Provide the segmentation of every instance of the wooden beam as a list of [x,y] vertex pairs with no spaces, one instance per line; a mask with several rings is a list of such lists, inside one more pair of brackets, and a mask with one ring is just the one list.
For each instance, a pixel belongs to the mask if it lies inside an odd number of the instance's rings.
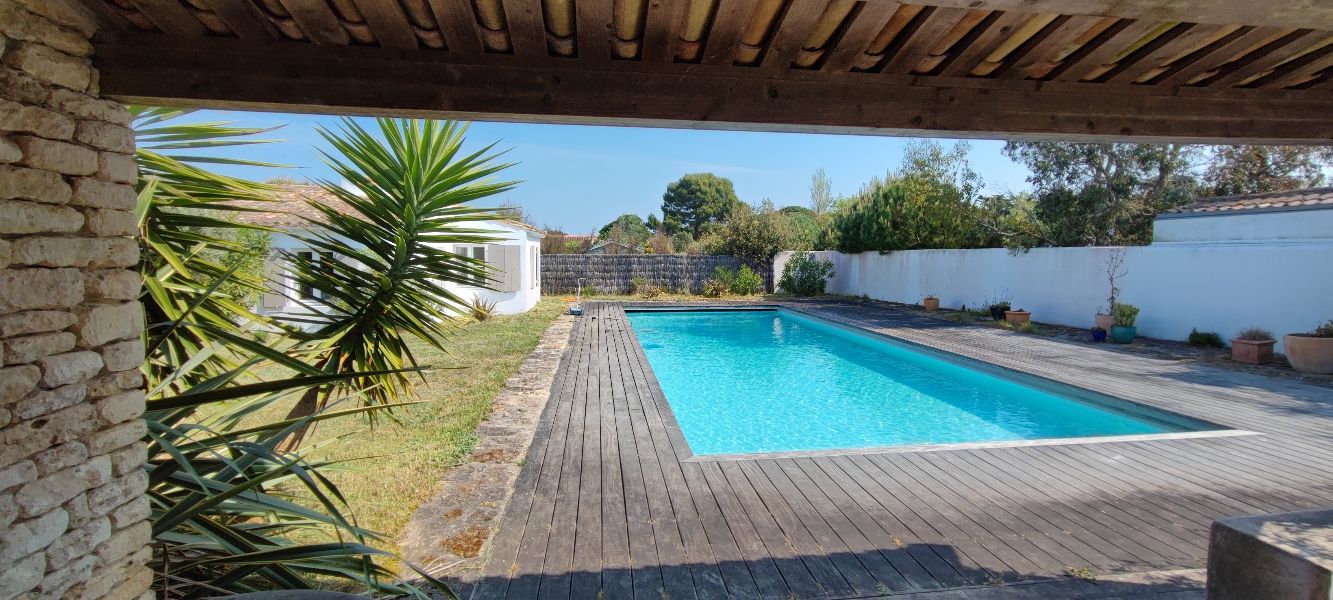
[[952,137],[1260,143],[1328,143],[1333,137],[1333,96],[1321,91],[1258,89],[1164,89],[1139,85],[1043,82],[789,70],[778,76],[764,70],[724,66],[608,61],[581,67],[562,58],[482,55],[465,59],[434,51],[282,44],[256,45],[229,39],[185,40],[158,35],[120,34],[97,44],[96,65],[101,71],[103,94],[129,103],[317,113],[406,115],[512,121]]
[[[1283,0],[1272,2],[1262,2],[1250,0],[927,0],[921,3],[935,6],[984,10],[1018,11],[1116,17],[1164,22],[1186,22],[1208,24],[1333,29],[1333,3],[1326,0]],[[868,0],[872,2],[894,0]]]
[[238,37],[249,41],[260,42],[273,40],[278,38],[278,34],[268,19],[260,15],[252,2],[237,0],[205,0],[206,5],[218,15]]
[[869,44],[882,29],[900,5],[896,2],[878,1],[864,4],[856,15],[851,25],[837,42],[836,46],[823,66],[824,70],[832,72],[848,72],[864,54]]

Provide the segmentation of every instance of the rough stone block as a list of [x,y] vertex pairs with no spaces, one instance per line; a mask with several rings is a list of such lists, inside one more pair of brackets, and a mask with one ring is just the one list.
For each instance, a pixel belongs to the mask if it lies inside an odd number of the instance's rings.
[[83,211],[85,216],[85,228],[88,233],[101,237],[130,236],[135,234],[137,230],[137,222],[132,211],[89,208]]
[[90,300],[98,299],[131,300],[138,298],[142,285],[141,277],[137,272],[125,269],[106,269],[85,272],[84,282],[86,298]]
[[41,377],[41,368],[35,365],[24,365],[0,368],[0,404],[8,404],[26,395],[36,387]]
[[56,89],[51,94],[47,104],[57,109],[83,119],[92,119],[127,126],[131,123],[131,116],[127,109],[122,104],[112,101],[100,99],[86,94],[63,89]]
[[39,552],[21,559],[11,564],[7,564],[5,568],[0,570],[0,597],[8,598],[15,597],[39,585],[45,572],[45,556]]
[[87,490],[103,485],[111,478],[111,466],[109,457],[103,456],[39,479],[23,486],[15,495],[15,500],[20,508],[20,517],[24,518],[44,514]]
[[[35,518],[13,524],[7,535],[0,539],[0,561],[6,564],[44,548],[66,531],[69,517],[63,510],[57,509]],[[44,571],[45,560],[43,556],[42,564]]]
[[141,521],[127,528],[114,532],[110,539],[98,546],[95,551],[100,563],[104,565],[112,564],[128,556],[149,543],[151,539],[151,526],[145,521]]
[[0,465],[9,465],[31,456],[40,451],[55,445],[78,439],[92,431],[95,426],[91,404],[81,403],[48,415],[15,424],[0,430]]
[[0,4],[0,23],[4,23],[4,34],[16,40],[31,41],[36,44],[46,45],[73,56],[92,56],[92,44],[88,44],[88,37],[78,32],[63,28],[49,20],[24,10],[11,3]]
[[0,529],[6,529],[17,519],[18,507],[14,502],[12,493],[0,493]]
[[0,130],[15,132],[30,133],[45,138],[59,140],[68,140],[75,134],[75,121],[65,115],[43,108],[0,99]]
[[129,153],[134,151],[134,134],[129,128],[116,124],[92,120],[78,121],[74,135],[77,141],[93,147],[112,152]]
[[52,269],[7,269],[0,272],[0,315],[24,310],[64,308],[80,303],[83,298],[83,276],[79,270],[70,268]]
[[97,173],[97,177],[115,182],[132,184],[137,181],[138,173],[138,167],[131,155],[105,152],[99,154],[99,169]]
[[85,59],[69,55],[50,47],[29,43],[21,43],[14,50],[7,52],[4,58],[7,65],[25,72],[42,81],[79,91],[87,90],[92,80],[93,74],[89,62]]
[[72,189],[59,174],[49,171],[4,165],[0,167],[0,199],[23,199],[52,204],[63,204],[69,201],[72,195]]
[[67,443],[55,446],[47,450],[40,452],[33,457],[32,462],[36,465],[39,475],[45,476],[58,471],[84,463],[88,458],[87,447],[78,441],[72,441]]
[[79,338],[78,342],[81,347],[92,348],[117,340],[137,338],[144,328],[142,307],[139,302],[133,301],[119,304],[103,305],[86,305],[79,308],[79,321],[75,329]]
[[0,470],[0,490],[4,490],[16,486],[35,481],[38,475],[38,471],[34,462],[27,460],[11,465]]
[[125,183],[110,182],[92,178],[79,178],[74,181],[70,204],[77,206],[123,210],[133,210],[137,201],[133,186]]
[[142,439],[148,430],[142,420],[137,419],[114,426],[99,432],[92,437],[88,445],[90,454],[96,456],[109,453],[114,450],[126,447]]
[[0,234],[24,234],[78,232],[83,226],[84,216],[76,210],[65,206],[55,206],[24,201],[0,200]]
[[147,473],[142,470],[137,470],[100,487],[88,492],[89,510],[95,515],[103,515],[108,514],[117,507],[140,495],[147,489],[148,479]]
[[142,374],[136,370],[128,370],[119,372],[106,373],[88,381],[89,391],[89,397],[94,399],[108,396],[123,390],[141,388],[144,384]]
[[42,358],[37,364],[42,368],[43,375],[42,382],[46,387],[53,387],[80,382],[90,378],[100,372],[103,366],[101,356],[95,352],[87,351],[77,351]]
[[145,409],[145,394],[143,390],[132,390],[107,397],[97,402],[96,407],[97,413],[105,423],[110,424],[121,423],[142,415]]
[[98,29],[96,22],[87,12],[78,5],[66,2],[53,2],[49,0],[17,0],[17,2],[28,10],[50,20],[55,23],[75,30],[87,37],[91,37]]
[[58,411],[81,402],[87,397],[87,386],[79,382],[49,390],[41,390],[34,392],[13,405],[12,409],[16,418],[23,420],[30,419]]
[[13,140],[25,154],[18,164],[68,175],[91,175],[97,172],[98,164],[97,151],[76,144],[30,136],[21,136]]
[[37,310],[16,313],[0,317],[0,337],[14,337],[37,333],[63,330],[72,326],[77,322],[77,318],[72,312],[45,310]]
[[21,364],[30,363],[46,356],[67,352],[74,349],[76,338],[73,334],[65,332],[52,332],[9,339],[5,341],[4,356],[7,363],[12,364]]
[[147,456],[147,446],[145,442],[139,441],[119,450],[114,451],[109,454],[112,462],[113,474],[118,477],[139,469],[145,464]]
[[0,97],[29,104],[43,104],[50,95],[50,87],[34,78],[20,71],[0,65]]
[[50,552],[47,552],[47,562],[50,569],[37,588],[43,596],[53,598],[62,597],[69,589],[86,580],[92,575],[96,561],[94,557],[85,556],[71,562],[67,561],[58,567],[50,567],[51,559]]
[[143,364],[145,357],[145,345],[140,339],[135,339],[106,345],[100,349],[105,368],[113,372],[139,368]]
[[1211,600],[1308,599],[1333,597],[1333,509],[1226,518],[1214,522],[1211,529],[1207,570],[1207,598]]
[[6,138],[0,137],[0,163],[12,163],[22,159],[22,151],[18,146]]
[[113,527],[120,529],[148,519],[151,513],[151,507],[147,498],[140,496],[114,509],[108,516]]

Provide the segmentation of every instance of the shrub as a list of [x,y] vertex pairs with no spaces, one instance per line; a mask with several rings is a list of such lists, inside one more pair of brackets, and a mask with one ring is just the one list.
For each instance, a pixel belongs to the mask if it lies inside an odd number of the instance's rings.
[[828,278],[834,276],[834,268],[831,261],[818,259],[813,253],[799,252],[792,255],[784,267],[783,272],[777,286],[788,293],[799,296],[807,296],[824,294]]
[[722,297],[729,291],[729,287],[726,283],[717,277],[713,277],[706,281],[703,287],[703,294],[708,297]]
[[653,298],[659,296],[663,293],[663,287],[656,284],[650,283],[645,277],[636,277],[631,280],[631,292],[645,298]]
[[495,315],[496,302],[488,302],[480,297],[474,297],[469,307],[470,314],[477,322],[485,321]]
[[1225,345],[1219,334],[1215,332],[1200,332],[1193,328],[1188,337],[1188,345],[1199,347],[1206,347],[1223,348]]
[[756,272],[747,265],[743,265],[740,269],[730,287],[732,292],[741,295],[754,295],[762,292],[764,283],[762,276]]
[[1239,332],[1236,337],[1237,340],[1252,341],[1271,341],[1275,339],[1272,333],[1265,329],[1257,327],[1249,327]]
[[1118,303],[1113,308],[1113,316],[1115,325],[1121,327],[1134,327],[1140,309],[1132,304]]
[[734,291],[734,285],[736,281],[737,275],[735,271],[728,267],[722,266],[715,267],[713,279],[718,280],[725,288],[724,293],[728,293]]

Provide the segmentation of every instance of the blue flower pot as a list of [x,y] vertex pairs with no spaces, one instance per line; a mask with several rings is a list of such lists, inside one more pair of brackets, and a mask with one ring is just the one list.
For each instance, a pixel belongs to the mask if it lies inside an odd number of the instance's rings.
[[1108,333],[1104,330],[1093,330],[1091,331],[1092,341],[1099,343],[1105,342]]
[[1113,326],[1110,332],[1110,337],[1115,343],[1128,344],[1134,340],[1137,332],[1136,327],[1130,326],[1131,327]]

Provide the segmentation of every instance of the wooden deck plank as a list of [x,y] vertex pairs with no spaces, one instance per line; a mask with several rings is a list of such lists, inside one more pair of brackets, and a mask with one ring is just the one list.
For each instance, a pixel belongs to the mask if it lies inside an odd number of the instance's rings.
[[[838,454],[717,461],[693,455],[620,304],[591,302],[576,325],[513,495],[471,598],[749,598],[948,597],[949,590],[986,584],[996,597],[1106,597],[1100,586],[1068,580],[1063,570],[1080,564],[1107,575],[1201,567],[1213,518],[1333,504],[1333,450],[1327,443],[1333,408],[1327,388],[980,328],[950,324],[877,306],[823,300],[793,305],[800,310],[1042,377],[1093,387],[1099,391],[1262,435],[919,452]],[[1197,588],[1164,585],[1125,589],[1144,599],[1201,598]],[[994,584],[1018,579],[1039,580],[1011,588]]]

